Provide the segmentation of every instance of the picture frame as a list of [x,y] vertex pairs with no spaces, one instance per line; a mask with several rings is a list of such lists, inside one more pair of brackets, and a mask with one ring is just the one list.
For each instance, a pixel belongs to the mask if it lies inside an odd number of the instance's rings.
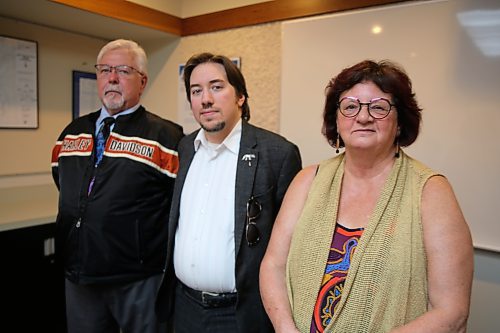
[[38,45],[36,41],[23,39],[0,35],[0,70],[0,128],[25,129],[37,129],[38,127],[38,59]]
[[100,101],[97,88],[96,73],[74,70],[72,73],[72,118],[74,119],[98,110],[101,108],[101,101]]

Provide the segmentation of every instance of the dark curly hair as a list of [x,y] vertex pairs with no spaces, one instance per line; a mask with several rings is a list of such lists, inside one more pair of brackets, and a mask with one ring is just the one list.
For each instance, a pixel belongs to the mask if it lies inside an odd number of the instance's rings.
[[[399,135],[396,139],[400,146],[409,146],[415,141],[419,133],[421,120],[421,109],[416,100],[415,95],[412,90],[412,84],[410,79],[403,68],[388,60],[377,62],[370,60],[366,60],[344,69],[335,77],[330,80],[325,90],[326,98],[323,115],[324,123],[323,121],[322,133],[326,138],[331,146],[335,147],[337,136],[337,126],[336,122],[338,113],[338,105],[341,94],[350,89],[356,84],[364,82],[373,82],[384,92],[392,95],[392,101],[395,105],[398,116],[398,124],[400,131]],[[345,147],[341,137],[339,147]]]
[[198,54],[192,56],[187,62],[184,69],[183,79],[184,79],[186,93],[188,101],[191,103],[190,86],[190,81],[192,72],[196,66],[205,63],[216,63],[220,64],[224,67],[229,82],[235,89],[238,96],[239,97],[245,96],[245,100],[242,106],[242,113],[241,118],[248,121],[250,118],[250,109],[248,103],[248,98],[249,98],[246,86],[245,80],[241,72],[235,63],[225,56],[219,55],[214,55],[214,54],[205,52]]

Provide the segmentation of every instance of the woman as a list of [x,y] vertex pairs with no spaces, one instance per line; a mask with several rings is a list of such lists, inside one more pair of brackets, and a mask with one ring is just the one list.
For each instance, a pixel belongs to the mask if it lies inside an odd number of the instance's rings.
[[339,153],[339,147],[345,147],[345,152],[320,164],[305,168],[297,175],[288,190],[276,221],[260,273],[260,288],[266,310],[277,332],[413,332],[465,332],[469,308],[473,268],[473,248],[469,230],[452,189],[446,179],[404,153],[400,148],[411,145],[417,138],[421,119],[421,111],[413,95],[411,82],[404,70],[390,62],[363,61],[343,71],[327,85],[323,132],[330,143]]

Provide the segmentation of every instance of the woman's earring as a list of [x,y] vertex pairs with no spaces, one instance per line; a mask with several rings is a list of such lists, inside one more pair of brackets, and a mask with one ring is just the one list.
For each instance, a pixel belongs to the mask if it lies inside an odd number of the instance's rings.
[[336,153],[339,154],[340,141],[340,137],[338,133],[337,132],[336,147]]
[[399,125],[397,129],[396,140],[396,147],[395,158],[399,158],[400,154],[399,138],[400,134],[401,131]]

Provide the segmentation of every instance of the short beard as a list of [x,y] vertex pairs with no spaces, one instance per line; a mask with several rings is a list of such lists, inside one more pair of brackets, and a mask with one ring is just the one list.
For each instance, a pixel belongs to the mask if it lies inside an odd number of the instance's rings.
[[103,99],[103,103],[107,110],[111,111],[120,110],[122,109],[125,104],[125,101],[122,95],[120,95],[120,99],[117,101],[116,101],[113,99],[109,99],[105,97]]
[[205,130],[205,131],[210,133],[217,132],[218,132],[224,129],[226,124],[223,120],[222,122],[217,123],[216,125],[210,128],[205,126],[202,124],[199,125]]

